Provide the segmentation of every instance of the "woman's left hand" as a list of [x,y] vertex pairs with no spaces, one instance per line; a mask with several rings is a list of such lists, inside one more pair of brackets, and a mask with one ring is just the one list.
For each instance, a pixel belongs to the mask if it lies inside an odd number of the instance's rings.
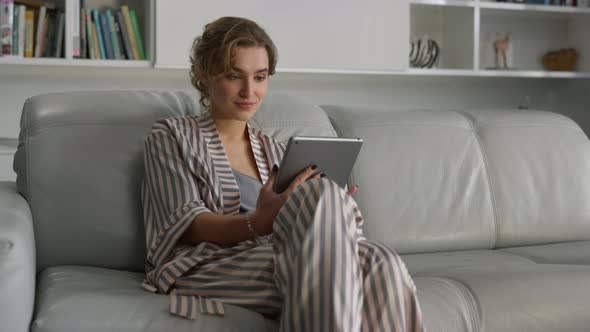
[[357,192],[358,190],[358,185],[355,185],[351,187],[347,192],[347,194],[351,196]]

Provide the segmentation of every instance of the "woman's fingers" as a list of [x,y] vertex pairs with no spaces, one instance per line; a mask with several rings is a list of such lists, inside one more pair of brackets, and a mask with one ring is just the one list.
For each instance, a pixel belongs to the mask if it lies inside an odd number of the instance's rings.
[[348,195],[352,195],[358,191],[358,187],[359,186],[355,185],[351,187],[347,192]]
[[287,194],[293,191],[298,185],[302,183],[306,180],[311,176],[313,175],[317,168],[317,166],[313,165],[306,167],[302,172],[298,174],[296,178],[292,181],[290,185],[285,192]]

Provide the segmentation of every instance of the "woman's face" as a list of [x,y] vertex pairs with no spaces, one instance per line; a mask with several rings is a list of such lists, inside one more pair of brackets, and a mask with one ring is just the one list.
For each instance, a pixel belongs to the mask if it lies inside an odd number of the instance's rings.
[[233,51],[234,59],[231,70],[212,78],[207,82],[211,112],[215,117],[234,120],[247,121],[255,114],[267,91],[268,81],[269,61],[267,52],[264,47],[236,47]]

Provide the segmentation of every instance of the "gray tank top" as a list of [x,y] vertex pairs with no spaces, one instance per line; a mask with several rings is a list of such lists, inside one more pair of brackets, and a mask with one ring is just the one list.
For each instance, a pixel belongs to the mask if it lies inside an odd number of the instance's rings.
[[240,214],[244,214],[250,211],[255,210],[257,200],[262,183],[257,179],[250,176],[244,174],[232,169],[235,178],[239,188],[240,194]]

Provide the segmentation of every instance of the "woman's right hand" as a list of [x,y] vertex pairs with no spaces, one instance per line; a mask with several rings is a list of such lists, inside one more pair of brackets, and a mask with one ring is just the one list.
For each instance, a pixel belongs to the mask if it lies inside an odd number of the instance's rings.
[[287,189],[281,193],[275,193],[273,188],[278,172],[278,167],[274,166],[267,182],[261,187],[258,198],[255,211],[250,214],[252,222],[252,226],[257,233],[263,235],[269,234],[272,232],[273,222],[279,211],[288,198],[291,193],[299,185],[307,180],[321,177],[323,173],[316,171],[317,166],[313,165],[308,167],[301,171],[291,183]]

